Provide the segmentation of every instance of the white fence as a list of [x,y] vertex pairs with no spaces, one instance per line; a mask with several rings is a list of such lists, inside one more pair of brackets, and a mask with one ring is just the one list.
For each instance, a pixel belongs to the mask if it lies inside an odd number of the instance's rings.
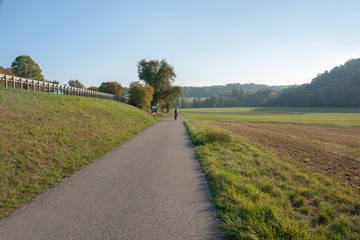
[[97,98],[117,100],[117,101],[121,101],[122,97],[111,94],[105,93],[84,89],[71,87],[48,82],[29,79],[8,75],[0,74],[0,87],[10,88],[17,89],[28,90],[58,94],[62,94],[78,96]]

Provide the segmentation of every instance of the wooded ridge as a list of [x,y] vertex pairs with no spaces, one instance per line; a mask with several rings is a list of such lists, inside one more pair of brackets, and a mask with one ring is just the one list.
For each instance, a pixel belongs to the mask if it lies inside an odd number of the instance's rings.
[[[272,87],[266,86],[255,91],[244,88],[233,88],[231,91],[227,90],[219,94],[214,94],[205,100],[200,99],[203,95],[199,92],[197,97],[191,101],[186,101],[186,98],[178,99],[175,106],[184,108],[189,107],[257,107],[263,106],[280,107],[360,107],[360,58],[358,59],[350,59],[344,65],[336,66],[331,70],[317,75],[309,84],[305,84],[298,86],[291,86],[280,90]],[[184,95],[187,98],[187,87],[182,87]],[[214,87],[205,87],[201,90],[214,90]],[[229,84],[223,87],[236,86]],[[257,87],[262,85],[250,84]],[[217,89],[221,89],[221,86],[217,86]]]

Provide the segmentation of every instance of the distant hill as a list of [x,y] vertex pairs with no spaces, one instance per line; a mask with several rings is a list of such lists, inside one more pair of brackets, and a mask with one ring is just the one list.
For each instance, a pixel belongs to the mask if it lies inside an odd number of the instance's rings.
[[240,89],[244,89],[248,91],[252,91],[256,92],[261,89],[268,88],[270,88],[279,91],[288,87],[290,86],[270,86],[262,84],[258,84],[250,83],[249,84],[231,83],[233,84],[219,85],[200,87],[182,87],[182,90],[185,97],[196,98],[194,97],[208,98],[214,95],[214,94],[219,95],[228,91],[232,92],[231,91],[236,88],[240,90]]
[[[332,70],[319,74],[312,80],[310,84],[305,84],[298,86],[271,86],[249,83],[251,84],[229,84],[222,86],[196,87],[183,87],[184,97],[195,98],[189,101],[182,99],[174,105],[184,108],[191,107],[258,107],[262,106],[285,107],[360,107],[360,58],[358,59],[349,59],[344,65],[336,66]],[[197,97],[206,98],[205,100]]]
[[306,84],[296,87],[292,87],[282,90],[278,96],[267,103],[268,106],[280,106],[303,107],[360,107],[360,58],[356,59],[350,59],[343,65],[337,66],[332,69],[321,74],[314,78],[310,84]]

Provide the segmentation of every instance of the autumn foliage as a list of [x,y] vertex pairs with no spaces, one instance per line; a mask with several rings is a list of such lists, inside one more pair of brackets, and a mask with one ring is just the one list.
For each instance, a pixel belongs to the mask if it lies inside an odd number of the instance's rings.
[[119,96],[121,96],[123,92],[123,88],[120,83],[119,83],[115,81],[110,81],[112,82],[103,82],[98,89],[99,92],[102,92],[112,94]]

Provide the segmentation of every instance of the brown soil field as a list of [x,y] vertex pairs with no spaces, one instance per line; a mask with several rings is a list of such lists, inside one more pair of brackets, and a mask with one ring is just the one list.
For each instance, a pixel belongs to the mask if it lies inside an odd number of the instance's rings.
[[346,181],[360,190],[360,127],[347,127],[315,125],[278,124],[256,123],[222,122],[215,122],[214,125],[218,126],[240,135],[253,142],[260,145],[264,149],[268,151],[274,152],[278,155],[301,164],[306,164],[315,172],[320,172],[325,174],[340,181]]

